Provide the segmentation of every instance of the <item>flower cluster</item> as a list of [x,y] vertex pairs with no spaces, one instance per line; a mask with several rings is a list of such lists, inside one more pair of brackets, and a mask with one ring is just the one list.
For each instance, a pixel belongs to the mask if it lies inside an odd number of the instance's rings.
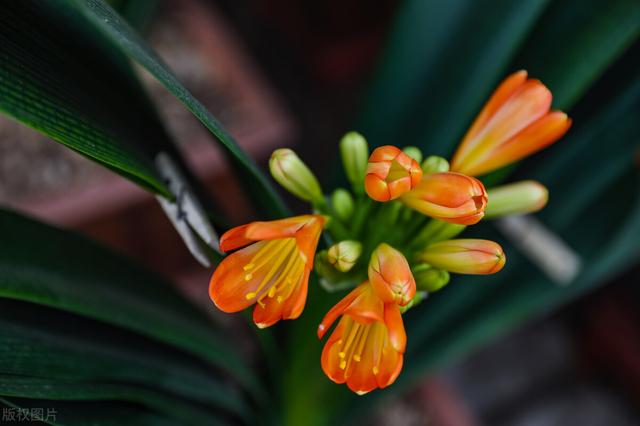
[[[253,319],[258,328],[268,327],[282,319],[295,319],[302,313],[306,300],[310,272],[315,267],[321,285],[328,291],[352,290],[321,320],[317,333],[320,340],[340,317],[322,352],[321,365],[326,375],[336,383],[343,383],[360,395],[392,384],[401,372],[407,339],[401,315],[420,303],[428,294],[439,290],[449,282],[450,274],[492,274],[501,270],[507,260],[501,246],[489,240],[456,238],[466,227],[485,219],[537,211],[547,203],[547,189],[535,181],[524,181],[487,189],[477,177],[524,158],[559,139],[572,123],[565,113],[550,110],[551,93],[540,81],[528,79],[526,71],[520,71],[504,80],[484,107],[461,142],[451,161],[433,155],[424,159],[416,147],[381,146],[370,152],[365,138],[354,132],[345,135],[340,144],[341,157],[353,192],[341,188],[326,197],[313,174],[294,152],[288,149],[279,149],[271,156],[270,169],[273,176],[287,191],[312,204],[313,214],[266,222],[255,222],[232,229],[222,236],[219,247],[226,252],[233,251],[215,270],[210,283],[210,296],[217,307],[226,312],[237,312],[255,304]],[[328,248],[316,252],[322,232]]]

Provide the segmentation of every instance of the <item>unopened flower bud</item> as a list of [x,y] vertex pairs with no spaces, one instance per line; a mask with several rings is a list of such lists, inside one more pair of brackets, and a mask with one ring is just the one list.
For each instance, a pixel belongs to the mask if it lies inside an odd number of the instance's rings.
[[403,149],[403,152],[413,159],[418,163],[420,163],[421,162],[423,157],[422,153],[419,148],[418,148],[414,146],[408,146]]
[[475,178],[458,173],[444,172],[425,175],[415,189],[402,196],[401,201],[410,207],[426,215],[444,221],[464,225],[471,225],[477,223],[484,216],[484,212],[487,202],[487,195],[483,184]]
[[331,198],[333,208],[335,212],[340,219],[344,221],[348,220],[351,216],[354,210],[354,201],[352,196],[350,192],[344,189],[340,188],[334,191]]
[[490,218],[494,218],[509,215],[531,213],[541,210],[546,204],[548,200],[548,190],[541,184],[535,181],[528,180],[505,185],[493,188],[488,191],[489,201],[485,213],[485,217]]
[[286,189],[294,195],[303,200],[314,202],[323,202],[323,195],[319,183],[314,175],[293,150],[284,148],[275,150],[272,154],[269,163],[270,172],[275,180]]
[[418,256],[420,261],[427,263],[437,268],[446,270],[451,272],[465,274],[492,274],[501,270],[505,264],[506,258],[501,246],[493,241],[477,239],[458,239],[444,241],[432,244],[422,251]]
[[345,240],[331,246],[328,251],[327,256],[328,261],[338,270],[342,272],[347,272],[351,270],[358,260],[362,252],[362,245],[360,242],[351,240]]
[[414,296],[416,291],[416,284],[407,261],[402,253],[387,244],[381,243],[376,249],[371,256],[368,272],[369,280],[378,296],[386,303],[393,302],[401,306],[408,304]]
[[366,140],[361,134],[352,131],[344,135],[340,142],[340,151],[343,163],[344,169],[348,179],[352,183],[354,190],[358,193],[362,193],[364,189],[364,181],[369,153],[368,145]]
[[526,71],[518,71],[507,78],[501,83],[477,117],[454,154],[451,170],[473,176],[482,175],[519,160],[553,143],[565,134],[571,125],[571,121],[564,112],[551,111],[552,94],[539,80],[529,79]]
[[416,187],[422,178],[422,170],[417,162],[398,148],[394,146],[386,145],[375,149],[369,158],[366,171],[365,182],[365,189],[370,198],[382,202],[386,202],[397,198]]
[[445,158],[437,156],[429,156],[422,162],[421,167],[425,175],[435,173],[448,172],[450,167],[449,162]]
[[450,275],[448,271],[436,268],[428,264],[421,264],[413,268],[413,273],[416,283],[418,289],[431,293],[435,292],[445,286],[450,281]]

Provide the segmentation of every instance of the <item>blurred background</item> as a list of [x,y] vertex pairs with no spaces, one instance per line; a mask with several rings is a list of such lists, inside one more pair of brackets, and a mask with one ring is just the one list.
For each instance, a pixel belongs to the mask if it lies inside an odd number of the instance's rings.
[[[570,282],[559,281],[524,249],[513,244],[514,234],[492,224],[479,231],[505,245],[510,265],[497,278],[457,279],[430,303],[447,298],[456,304],[458,316],[442,317],[434,324],[428,317],[408,318],[408,335],[417,342],[410,363],[419,358],[424,347],[444,344],[450,331],[465,335],[462,345],[435,356],[426,379],[408,380],[403,392],[378,404],[375,412],[361,416],[361,424],[390,425],[640,425],[640,226],[639,195],[640,159],[639,102],[640,14],[637,2],[613,1],[432,2],[415,0],[330,0],[314,3],[302,0],[112,0],[113,4],[144,36],[184,84],[209,109],[262,167],[275,147],[293,147],[328,188],[343,181],[337,166],[337,144],[342,134],[353,129],[362,132],[372,144],[418,145],[425,153],[448,156],[496,84],[506,75],[522,67],[550,86],[555,95],[554,106],[570,113],[575,126],[558,145],[508,171],[510,178],[537,178],[550,188],[550,204],[538,219],[582,266]],[[77,229],[173,278],[193,300],[210,309],[207,286],[210,273],[193,260],[152,196],[120,177],[6,117],[0,115],[0,202],[54,224]],[[200,123],[170,94],[140,68],[143,81],[187,159],[236,225],[256,217],[233,175]],[[467,331],[462,325],[481,317],[486,327]],[[300,202],[286,197],[294,211],[304,211]],[[232,328],[232,318],[220,316]],[[472,285],[472,292],[457,289]]]

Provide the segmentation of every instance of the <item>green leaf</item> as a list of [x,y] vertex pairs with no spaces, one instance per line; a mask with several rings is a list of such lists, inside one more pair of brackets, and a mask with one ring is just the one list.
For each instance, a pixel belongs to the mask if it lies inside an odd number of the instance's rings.
[[[632,44],[640,35],[640,2],[633,0],[616,0],[608,1],[606,7],[602,7],[602,3],[594,0],[560,0],[551,3],[522,49],[514,68],[528,69],[531,75],[541,80],[552,90],[555,107],[562,109],[569,109],[586,93],[589,88]],[[553,49],[543,48],[552,45]]]
[[403,3],[393,25],[393,29],[381,62],[364,103],[356,128],[364,134],[374,147],[393,141],[403,141],[400,145],[417,145],[430,155],[445,155],[449,153],[495,85],[509,71],[508,66],[546,4],[547,0],[530,0],[515,2],[507,0],[491,1],[457,0],[447,2],[410,0]]
[[57,141],[155,192],[170,198],[172,197],[156,172],[153,162],[155,153],[170,146],[167,135],[136,80],[125,57],[111,48],[82,18],[81,14],[55,0],[49,2],[26,0],[4,4],[0,20],[0,110]]
[[[91,382],[129,385],[129,392],[121,394],[120,398],[139,403],[144,398],[148,404],[153,404],[164,395],[176,398],[176,405],[164,408],[180,416],[185,412],[184,404],[205,404],[242,417],[247,410],[237,389],[220,379],[220,373],[210,369],[207,364],[168,345],[158,343],[122,329],[105,325],[88,319],[28,303],[0,299],[0,355],[3,360],[0,372],[5,375],[36,377],[61,382],[87,383]],[[47,399],[67,399],[65,392],[56,395],[50,387]],[[0,395],[16,395],[5,390],[9,385],[5,383],[0,389]],[[144,393],[145,389],[156,393],[155,400],[147,400],[154,397]],[[39,397],[25,392],[22,397]],[[135,387],[140,387],[141,392],[135,393]]]
[[215,331],[215,326],[195,307],[184,299],[172,286],[159,277],[130,263],[125,259],[98,245],[76,234],[50,227],[0,209],[0,233],[3,243],[0,247],[0,296],[46,305],[78,314],[131,330],[154,339],[165,342],[197,355],[226,371],[254,391],[259,391],[258,381],[229,343]]
[[256,206],[272,217],[280,217],[286,215],[287,211],[273,187],[251,159],[247,156],[222,126],[200,102],[191,95],[188,91],[176,78],[161,60],[134,31],[131,27],[106,4],[99,0],[58,0],[63,4],[72,6],[80,12],[88,22],[106,38],[110,41],[115,48],[150,72],[160,83],[178,99],[210,130],[219,142],[236,170],[241,176],[244,187],[255,202]]
[[119,384],[92,382],[76,382],[57,379],[53,380],[49,379],[0,374],[0,395],[7,397],[17,397],[43,399],[77,401],[129,401],[139,404],[183,423],[196,425],[207,424],[220,425],[225,423],[217,421],[214,413],[208,412],[192,405],[183,403],[178,399],[139,387]]

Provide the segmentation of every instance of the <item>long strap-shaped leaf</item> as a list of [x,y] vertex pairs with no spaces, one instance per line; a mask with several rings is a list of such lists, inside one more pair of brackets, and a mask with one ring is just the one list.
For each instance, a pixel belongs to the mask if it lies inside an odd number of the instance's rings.
[[272,217],[280,217],[288,213],[273,187],[249,157],[244,153],[231,136],[204,106],[182,85],[161,60],[120,16],[108,5],[100,0],[58,0],[62,3],[77,8],[90,23],[119,50],[150,72],[158,81],[188,108],[215,136],[230,159],[235,168],[241,175],[243,185],[256,202],[256,206]]
[[357,126],[374,145],[385,144],[392,140],[398,140],[427,149],[429,154],[447,155],[494,85],[508,71],[507,67],[547,4],[549,0],[528,0],[517,2],[506,0],[491,1],[483,0],[456,0],[444,2],[434,1],[410,0],[403,3],[395,19],[391,35],[361,111]]
[[[119,384],[92,382],[72,382],[56,379],[57,380],[0,374],[0,395],[7,397],[16,397],[59,400],[82,401],[128,401],[140,404],[150,409],[157,411],[168,418],[181,423],[193,425],[221,425],[226,424],[217,420],[214,413],[205,411],[193,405],[185,404],[176,398],[165,395],[146,389]],[[96,413],[97,418],[102,414]]]
[[[158,343],[122,329],[101,324],[95,321],[36,305],[4,299],[0,299],[0,360],[0,373],[6,375],[6,380],[0,383],[0,395],[53,399],[73,399],[62,386],[58,391],[50,387],[45,396],[32,388],[17,395],[18,381],[11,382],[10,377],[28,377],[60,382],[70,387],[93,383],[92,393],[81,399],[99,399],[100,390],[115,392],[113,388],[102,389],[98,383],[120,385],[121,395],[116,399],[153,404],[160,398],[175,398],[177,411],[171,406],[164,407],[166,412],[182,416],[186,412],[185,405],[192,404],[196,414],[198,406],[223,413],[232,413],[239,417],[243,417],[247,409],[236,389],[225,383],[200,361],[183,353],[168,345]],[[145,394],[144,389],[153,391],[153,395]]]
[[214,329],[214,325],[201,314],[198,309],[184,299],[167,283],[159,277],[134,265],[116,254],[76,234],[56,229],[25,218],[11,212],[0,210],[0,296],[28,301],[49,306],[83,315],[138,332],[146,336],[174,345],[199,356],[217,365],[254,391],[259,391],[257,380],[232,347]]
[[59,2],[26,0],[4,4],[0,16],[0,110],[71,148],[155,192],[171,198],[170,193],[155,169],[154,154],[169,143],[162,127],[135,80],[125,57],[109,48],[81,19],[81,15],[69,8],[61,8]]

